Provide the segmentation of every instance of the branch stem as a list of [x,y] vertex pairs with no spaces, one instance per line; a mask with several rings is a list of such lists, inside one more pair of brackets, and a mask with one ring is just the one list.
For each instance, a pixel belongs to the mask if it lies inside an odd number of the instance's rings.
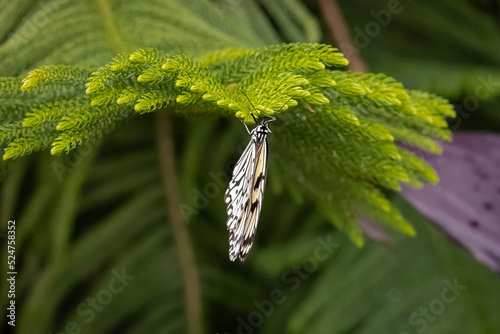
[[181,202],[180,189],[177,172],[175,167],[176,163],[175,157],[174,138],[172,130],[172,121],[169,115],[162,111],[158,111],[156,115],[157,135],[161,172],[169,218],[173,234],[178,255],[185,288],[186,306],[188,333],[193,334],[202,334],[202,315],[201,296],[198,271],[193,248],[189,232],[179,209]]
[[353,71],[367,72],[367,66],[360,55],[360,52],[354,43],[346,23],[344,19],[340,8],[335,0],[318,0],[322,15],[328,27],[333,38],[335,39],[340,50],[349,61],[348,68]]

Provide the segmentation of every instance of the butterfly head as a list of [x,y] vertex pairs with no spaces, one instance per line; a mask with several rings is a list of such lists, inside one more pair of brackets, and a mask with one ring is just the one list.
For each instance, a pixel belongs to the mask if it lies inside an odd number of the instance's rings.
[[276,121],[274,117],[269,118],[271,119],[265,120],[260,122],[255,129],[256,132],[259,133],[263,133],[268,134],[266,133],[271,133],[271,131],[269,128],[269,123]]

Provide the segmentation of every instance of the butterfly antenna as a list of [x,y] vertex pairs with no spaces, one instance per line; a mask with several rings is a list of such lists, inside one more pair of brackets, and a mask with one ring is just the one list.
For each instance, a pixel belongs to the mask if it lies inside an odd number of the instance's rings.
[[250,107],[248,107],[249,112],[250,114],[253,118],[256,124],[258,123],[254,115],[251,111]]
[[293,96],[289,98],[282,106],[276,113],[280,112],[287,103],[291,101],[289,100],[291,100],[296,96]]
[[[295,94],[294,96],[290,97],[281,107],[278,111],[274,112],[276,113],[280,112],[284,107],[286,105],[294,98],[295,98]],[[257,110],[254,105],[253,105],[251,101],[245,93],[240,88],[240,91],[246,98],[250,104],[253,108],[255,110]],[[253,117],[256,124],[257,124],[257,121],[255,117],[249,107],[249,111],[252,116]],[[274,116],[273,118],[272,116],[273,120],[275,120]]]
[[[240,89],[240,91],[246,98],[254,110],[257,110],[254,105],[253,105],[251,101],[245,93]],[[255,117],[251,111],[249,107],[248,108],[250,113],[254,120],[256,124],[258,123]]]
[[[279,110],[274,113],[279,113],[287,103],[295,97],[296,96],[293,96],[289,98],[282,106]],[[267,122],[272,122],[276,120],[276,118],[272,116],[268,116],[272,119],[271,120]]]
[[246,98],[254,110],[257,110],[254,106],[251,101],[245,93],[240,89],[240,91]]

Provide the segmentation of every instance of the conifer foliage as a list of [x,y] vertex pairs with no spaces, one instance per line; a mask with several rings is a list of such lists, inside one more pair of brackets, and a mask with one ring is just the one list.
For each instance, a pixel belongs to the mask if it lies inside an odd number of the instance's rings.
[[[200,57],[181,54],[171,56],[157,49],[147,48],[119,55],[111,62],[94,71],[66,65],[44,66],[31,71],[24,79],[2,77],[3,122],[1,130],[2,145],[6,145],[4,159],[11,159],[50,147],[53,154],[67,153],[78,145],[94,141],[113,130],[119,123],[136,115],[155,111],[176,113],[180,116],[234,116],[249,124],[254,122],[248,110],[249,103],[241,92],[245,92],[256,109],[256,117],[277,116],[278,120],[273,136],[271,159],[277,163],[271,168],[282,173],[274,173],[281,183],[314,199],[323,213],[339,228],[345,231],[358,246],[363,242],[362,233],[356,222],[359,217],[370,218],[412,235],[413,229],[383,195],[379,186],[400,191],[400,181],[419,187],[422,182],[437,182],[437,176],[427,164],[409,152],[397,146],[395,142],[404,142],[439,154],[438,139],[452,140],[445,118],[454,116],[453,108],[444,99],[423,92],[406,90],[392,78],[379,74],[350,73],[339,69],[347,64],[347,60],[333,47],[312,42],[274,45],[253,49],[224,49],[209,52]],[[30,104],[26,106],[17,104],[26,95]]]

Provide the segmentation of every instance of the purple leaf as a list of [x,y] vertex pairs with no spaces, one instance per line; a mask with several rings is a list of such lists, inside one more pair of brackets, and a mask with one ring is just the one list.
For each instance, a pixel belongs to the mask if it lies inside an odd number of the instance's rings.
[[[438,225],[450,235],[465,246],[477,259],[496,271],[500,273],[500,135],[480,133],[474,133],[456,132],[453,143],[443,143],[443,155],[437,156],[425,155],[425,159],[432,165],[440,177],[439,185],[425,185],[422,190],[404,187],[402,195],[423,214]],[[418,156],[424,156],[417,151]]]

